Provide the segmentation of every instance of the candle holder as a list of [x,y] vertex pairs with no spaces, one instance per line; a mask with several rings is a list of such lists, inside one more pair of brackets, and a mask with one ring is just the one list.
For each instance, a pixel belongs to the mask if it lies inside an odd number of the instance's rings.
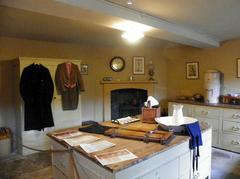
[[148,65],[148,69],[149,79],[150,81],[154,81],[153,75],[154,77],[154,72],[155,68],[153,63],[152,62],[151,60]]

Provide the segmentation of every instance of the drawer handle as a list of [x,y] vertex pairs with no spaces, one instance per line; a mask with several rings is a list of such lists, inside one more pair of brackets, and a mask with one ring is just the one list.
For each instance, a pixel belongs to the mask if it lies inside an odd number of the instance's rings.
[[210,126],[210,123],[205,121],[201,121],[202,126],[203,125]]
[[240,119],[240,115],[238,114],[233,114],[232,117],[234,119]]
[[204,121],[203,122],[204,124],[208,126],[210,126],[210,122]]
[[232,130],[233,131],[239,131],[240,129],[239,127],[234,127],[233,125]]
[[201,111],[201,114],[204,115],[208,115],[210,113],[207,111]]
[[231,143],[233,145],[240,145],[240,142],[238,141],[236,141],[232,140]]

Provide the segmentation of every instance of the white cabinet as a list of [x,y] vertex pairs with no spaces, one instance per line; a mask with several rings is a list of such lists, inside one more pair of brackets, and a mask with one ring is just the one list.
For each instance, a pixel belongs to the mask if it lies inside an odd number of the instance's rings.
[[[170,113],[173,109],[171,108],[172,104],[182,104],[185,106],[182,108],[187,108],[187,111],[192,111],[192,116],[196,118],[202,123],[212,126],[212,145],[219,148],[230,150],[236,152],[240,152],[240,108],[238,109],[232,109],[229,105],[224,107],[215,105],[213,106],[207,106],[191,103],[193,104],[187,104],[180,102],[169,102],[169,109]],[[188,114],[190,113],[185,113]],[[183,115],[186,116],[188,115]]]
[[[144,157],[140,162],[134,162],[131,164],[118,170],[111,170],[110,168],[102,166],[95,160],[88,156],[84,153],[77,151],[77,149],[73,149],[73,154],[77,169],[81,179],[192,179],[194,175],[192,169],[192,152],[189,148],[189,141],[187,140],[183,142],[170,147],[166,147],[163,151],[159,151]],[[211,128],[207,128],[209,129],[204,130],[202,136],[203,142],[203,146],[200,146],[199,169],[197,174],[200,176],[198,179],[204,179],[211,176]],[[73,179],[77,177],[73,170],[73,166],[70,161],[70,157],[68,153],[53,153],[52,156],[53,173],[54,179],[64,178],[69,178]],[[67,148],[67,147],[56,141],[52,139],[51,141],[53,150],[62,150]],[[131,143],[131,140],[127,141]],[[144,153],[144,149],[142,149]]]
[[221,122],[220,120],[221,110],[220,108],[210,107],[202,106],[198,106],[192,105],[193,111],[194,111],[194,115],[192,115],[200,121],[200,122],[209,126],[212,126],[213,136],[212,140],[213,146],[219,146],[219,129],[221,129]]
[[222,145],[224,149],[232,150],[238,152],[240,152],[240,110],[233,109],[227,110],[228,109],[223,109],[223,124],[222,131],[223,129],[222,136]]
[[[1,108],[9,108],[8,110],[4,110],[4,113],[9,116],[7,120],[11,121],[11,124],[7,125],[7,126],[11,127],[14,136],[15,136],[14,140],[18,142],[17,146],[14,146],[14,150],[24,155],[29,154],[34,152],[21,146],[22,144],[33,148],[41,149],[45,150],[50,148],[50,141],[46,134],[51,131],[55,130],[74,126],[81,125],[81,96],[79,99],[79,104],[77,110],[66,111],[62,111],[61,96],[57,94],[55,86],[54,89],[54,96],[52,102],[52,110],[54,122],[54,127],[49,128],[45,128],[44,131],[38,131],[32,130],[28,131],[24,131],[24,104],[20,95],[19,86],[21,74],[24,68],[34,63],[41,64],[46,67],[49,71],[54,83],[55,72],[58,64],[65,62],[67,59],[58,59],[40,58],[20,57],[17,59],[13,60],[2,63],[0,63],[4,70],[1,70],[0,76],[5,76],[2,79],[4,84],[6,84],[8,91],[1,88],[1,98],[5,101],[9,99],[14,99],[8,103],[12,103],[10,104],[5,103],[5,107],[0,104]],[[76,64],[80,65],[80,60],[68,60],[67,61],[70,61]],[[11,74],[7,73],[11,72]]]
[[[73,155],[77,168],[79,174],[81,179],[144,179],[177,179],[179,178],[190,179],[191,163],[190,152],[188,146],[188,141],[180,145],[174,147],[166,151],[150,157],[137,164],[115,172],[110,171],[93,161],[89,159],[80,153],[74,151]],[[73,170],[73,166],[70,161],[70,157],[68,153],[52,153],[52,164],[54,168],[53,173],[53,179],[65,178],[64,177],[73,179],[77,177]],[[52,140],[52,148],[55,150],[62,150],[67,148]]]

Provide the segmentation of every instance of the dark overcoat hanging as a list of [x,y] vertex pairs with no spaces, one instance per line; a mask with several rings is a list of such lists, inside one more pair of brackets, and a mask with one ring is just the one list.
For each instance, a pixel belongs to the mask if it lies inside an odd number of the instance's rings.
[[[69,63],[65,62],[67,63],[62,63],[57,66],[57,68],[55,76],[55,80],[56,86],[58,93],[59,94],[62,96],[62,106],[63,110],[73,110],[77,108],[78,106],[79,96],[80,92],[85,91],[83,80],[78,67],[76,64],[72,63]],[[66,68],[69,66],[69,69]]]
[[51,106],[53,95],[54,88],[52,79],[49,70],[42,65],[32,64],[24,68],[21,76],[20,85],[20,92],[22,97],[24,101],[25,119],[25,131],[30,130],[41,130],[47,127],[51,127],[54,125]]

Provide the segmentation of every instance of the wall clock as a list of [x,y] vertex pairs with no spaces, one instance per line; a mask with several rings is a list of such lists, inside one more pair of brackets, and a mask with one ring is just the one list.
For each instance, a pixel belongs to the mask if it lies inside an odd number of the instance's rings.
[[122,71],[124,69],[125,65],[125,61],[122,57],[116,56],[117,57],[113,57],[110,62],[110,67],[113,71],[118,72]]

